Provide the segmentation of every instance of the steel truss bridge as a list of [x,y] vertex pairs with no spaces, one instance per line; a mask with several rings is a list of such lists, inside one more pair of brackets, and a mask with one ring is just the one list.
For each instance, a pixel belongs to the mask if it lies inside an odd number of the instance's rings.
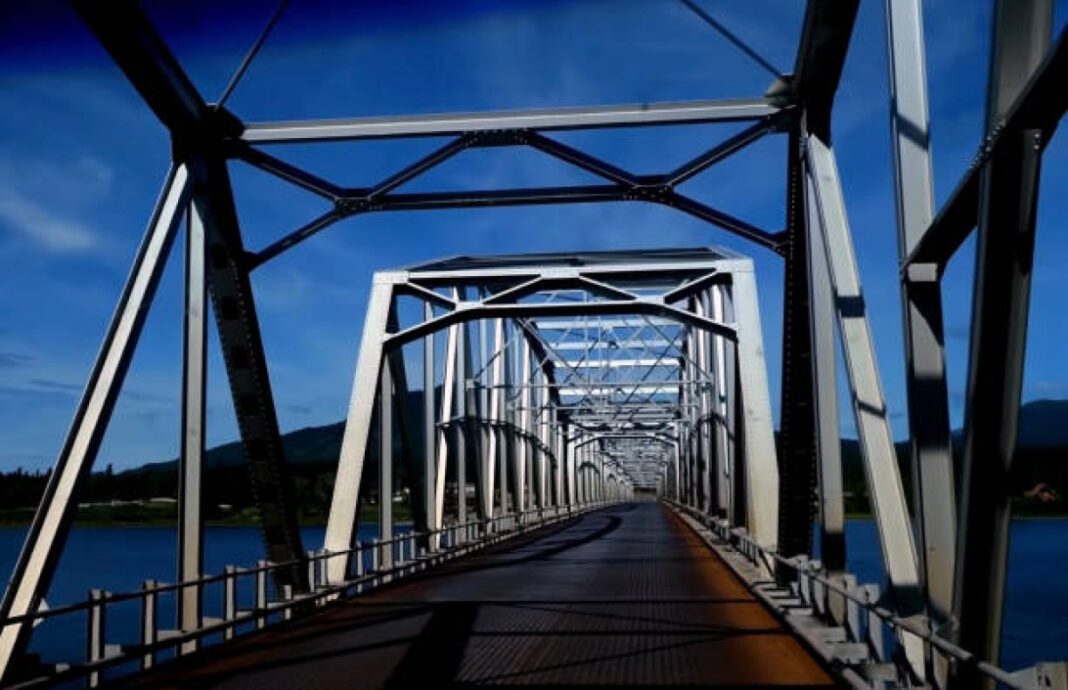
[[[114,680],[151,687],[250,684],[403,687],[519,682],[542,686],[582,683],[814,687],[1067,688],[1065,665],[1053,663],[1010,672],[998,668],[1010,514],[1009,487],[1019,408],[1040,162],[1068,101],[1065,33],[1053,41],[1051,0],[995,0],[986,134],[973,163],[941,210],[933,208],[921,0],[886,0],[891,116],[913,486],[904,488],[888,422],[831,136],[834,100],[857,13],[858,0],[809,0],[792,74],[779,74],[694,1],[683,0],[701,19],[775,75],[766,94],[746,99],[296,122],[245,122],[224,104],[278,18],[281,6],[217,103],[207,102],[135,3],[74,0],[75,8],[173,138],[173,164],[0,609],[0,678],[7,685],[36,685],[83,677],[90,687]],[[750,259],[717,248],[450,258],[374,275],[324,543],[308,550],[299,532],[249,274],[341,219],[391,211],[623,201],[670,206],[782,256],[785,265],[780,432],[774,437],[755,280]],[[185,300],[178,570],[174,584],[147,581],[138,593],[93,592],[86,602],[49,608],[43,604],[72,522],[78,491],[90,472],[168,255],[178,234],[185,237]],[[206,335],[210,314],[217,328],[268,558],[251,567],[202,572]],[[680,193],[679,185],[765,136],[788,137],[786,218],[781,229],[761,229]],[[530,147],[603,179],[599,185],[408,193],[403,185],[470,148]],[[637,175],[552,138],[560,130],[655,127],[741,121],[749,126],[672,171]],[[860,583],[846,569],[834,332],[838,333],[886,575],[884,586]],[[974,230],[977,256],[963,456],[956,471],[951,454],[940,281],[948,260]],[[283,143],[446,137],[449,143],[368,188],[347,188],[285,162]],[[227,164],[241,160],[326,200],[329,210],[264,248],[244,245]],[[62,616],[85,617],[87,658],[53,663],[26,654],[35,623]],[[115,640],[106,612],[126,601],[141,606],[140,638]],[[394,531],[392,497],[402,488],[413,495],[413,531]],[[356,541],[359,507],[376,496],[378,538]],[[175,625],[159,620],[160,600],[175,603]]]

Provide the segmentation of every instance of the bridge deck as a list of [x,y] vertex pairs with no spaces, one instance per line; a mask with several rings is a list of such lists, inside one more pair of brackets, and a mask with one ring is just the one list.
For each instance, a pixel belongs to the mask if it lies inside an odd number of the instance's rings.
[[199,661],[164,665],[130,683],[140,687],[298,688],[433,688],[490,685],[506,686],[621,685],[764,687],[836,687],[825,671],[709,549],[664,506],[644,502],[587,515],[565,527],[527,539],[515,548],[500,549],[454,563],[315,616],[207,651]]

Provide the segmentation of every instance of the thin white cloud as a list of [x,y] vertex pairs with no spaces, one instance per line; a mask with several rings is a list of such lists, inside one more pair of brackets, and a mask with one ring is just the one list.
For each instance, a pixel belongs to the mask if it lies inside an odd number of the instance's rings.
[[[110,193],[114,176],[112,169],[99,160],[84,156],[67,163],[57,164],[37,159],[17,160],[10,157],[0,158],[0,231],[21,236],[39,249],[55,253],[81,253],[97,250],[101,244],[100,238],[86,222],[76,218],[76,214]],[[63,194],[57,195],[56,190],[64,190]]]
[[68,253],[90,251],[99,245],[98,240],[90,229],[79,222],[67,219],[9,188],[0,188],[0,227],[9,232],[19,234],[33,242],[38,247],[51,252]]

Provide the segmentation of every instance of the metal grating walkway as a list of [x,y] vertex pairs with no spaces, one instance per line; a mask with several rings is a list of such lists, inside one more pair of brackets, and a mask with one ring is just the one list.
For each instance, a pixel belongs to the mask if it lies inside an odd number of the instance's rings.
[[655,503],[637,503],[597,512],[555,531],[534,536],[519,545],[462,560],[316,616],[208,651],[196,663],[181,661],[135,679],[131,687],[298,688],[435,688],[483,685],[536,687],[593,686],[836,687],[825,671],[706,546],[665,507]]

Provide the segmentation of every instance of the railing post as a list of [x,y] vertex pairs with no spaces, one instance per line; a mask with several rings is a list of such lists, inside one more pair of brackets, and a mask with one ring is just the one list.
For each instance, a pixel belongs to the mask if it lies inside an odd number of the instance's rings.
[[144,594],[141,601],[142,605],[141,614],[141,644],[144,650],[141,658],[140,667],[144,671],[154,666],[155,653],[152,647],[158,640],[158,594],[154,591],[158,584],[154,579],[143,580],[142,587]]
[[[106,646],[106,599],[109,594],[106,590],[92,589],[88,592],[91,605],[87,610],[86,659],[88,663],[98,662],[104,659]],[[94,689],[100,685],[101,677],[101,671],[93,670],[86,677],[86,686]]]
[[256,623],[256,628],[261,629],[266,626],[267,596],[267,586],[268,574],[266,569],[269,564],[267,560],[258,560],[256,566],[257,570],[255,576],[256,589],[255,593]]
[[307,566],[307,578],[309,585],[309,591],[314,592],[318,585],[318,574],[317,572],[318,562],[316,558],[317,554],[316,550],[308,550],[306,554]]
[[[284,584],[281,589],[281,601],[288,603],[293,601],[293,589],[292,585]],[[283,610],[283,620],[292,620],[292,606],[286,606]]]
[[237,568],[232,565],[227,565],[224,570],[223,609],[223,618],[231,624],[226,626],[223,632],[223,639],[227,641],[233,639],[235,634],[235,630],[237,615],[237,600],[236,595],[237,573]]
[[[887,658],[882,625],[882,619],[869,609],[867,620],[867,641],[878,661],[885,662]],[[880,587],[876,584],[867,584],[860,587],[866,594],[868,605],[874,607],[878,602],[880,595]]]

